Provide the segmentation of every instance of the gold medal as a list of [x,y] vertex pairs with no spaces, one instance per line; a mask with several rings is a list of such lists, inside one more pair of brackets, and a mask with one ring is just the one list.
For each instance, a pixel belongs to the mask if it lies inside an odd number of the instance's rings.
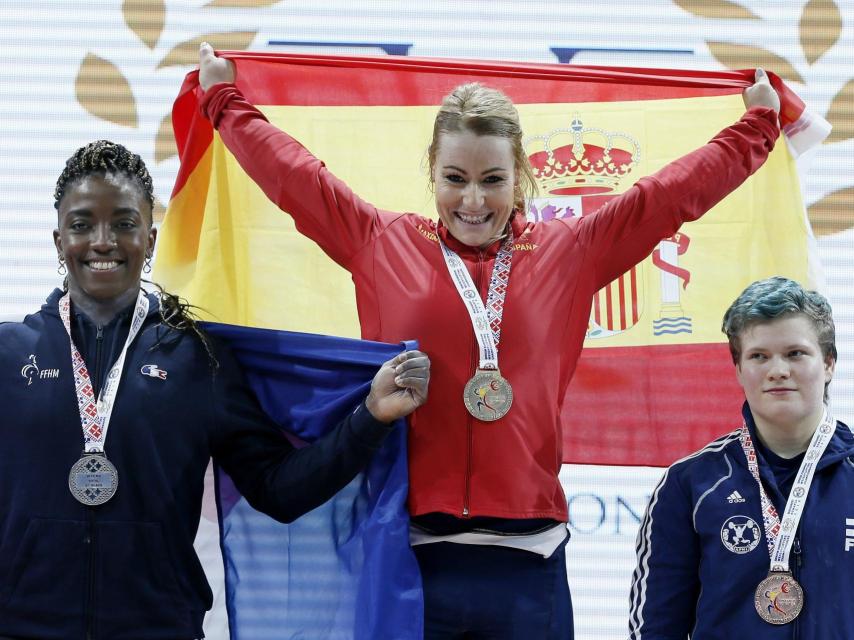
[[513,400],[513,392],[510,383],[502,377],[498,370],[478,369],[474,375],[466,384],[463,397],[465,405],[470,414],[479,420],[488,422],[500,419],[509,411]]
[[804,601],[804,593],[802,588],[790,573],[781,571],[772,571],[756,588],[754,601],[757,612],[762,619],[771,624],[780,625],[789,623],[797,617],[802,609]]

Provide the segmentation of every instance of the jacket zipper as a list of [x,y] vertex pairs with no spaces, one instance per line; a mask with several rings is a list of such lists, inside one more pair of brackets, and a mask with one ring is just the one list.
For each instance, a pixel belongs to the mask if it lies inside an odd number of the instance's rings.
[[[796,536],[793,542],[792,552],[794,555],[795,564],[791,567],[793,576],[796,581],[799,581],[800,575],[800,571],[802,564],[802,550],[800,537]],[[793,620],[793,640],[797,640],[800,636],[799,628],[800,616],[799,616]]]
[[799,536],[794,538],[792,552],[795,556],[795,565],[793,568],[793,576],[796,580],[799,577],[800,569],[802,565],[802,550]]
[[[473,417],[467,412],[467,451],[464,504],[462,514],[463,517],[469,517],[470,513],[470,498],[472,469],[473,447]],[[476,287],[481,294],[481,283],[484,251],[478,251],[478,259],[476,267],[474,283]],[[475,339],[470,370],[473,376],[479,362],[479,350]]]
[[[462,515],[464,517],[469,517],[470,489],[472,464],[473,450],[473,418],[466,409],[467,419],[467,451],[464,501]],[[477,358],[471,360],[472,365],[477,366]],[[470,368],[473,374],[473,368]]]
[[99,392],[103,382],[101,368],[103,336],[103,327],[97,324],[95,360],[95,364],[94,371],[97,376],[97,388],[95,391]]
[[[89,546],[88,553],[89,557],[86,620],[86,640],[94,640],[94,614],[95,608],[94,604],[95,592],[95,545],[94,512],[90,507],[88,513],[88,521],[87,534],[84,541]],[[94,372],[97,377],[98,393],[103,383],[101,370],[102,350],[104,333],[101,325],[96,326],[96,343]]]
[[88,521],[87,532],[83,542],[88,546],[88,581],[86,611],[86,640],[91,640],[95,637],[94,630],[94,614],[95,608],[94,604],[95,590],[95,542],[94,513],[92,508],[88,508]]

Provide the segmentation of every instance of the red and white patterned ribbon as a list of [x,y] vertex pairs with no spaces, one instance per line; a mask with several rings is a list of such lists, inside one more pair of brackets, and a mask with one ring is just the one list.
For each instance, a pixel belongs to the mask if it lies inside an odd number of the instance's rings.
[[465,266],[463,260],[440,240],[439,243],[452,280],[469,314],[479,347],[479,369],[498,370],[498,357],[497,348],[500,338],[502,317],[512,262],[513,235],[511,230],[503,242],[496,256],[488,290],[486,307],[481,299],[480,294]]
[[749,470],[759,486],[763,523],[771,561],[771,571],[789,571],[789,556],[817,465],[836,428],[836,423],[825,407],[822,418],[812,437],[790,492],[781,521],[775,507],[768,496],[760,479],[756,451],[746,423],[741,426],[740,442],[746,458]]
[[71,334],[70,315],[70,300],[68,292],[59,300],[59,313],[69,338],[74,382],[84,439],[85,453],[103,453],[105,441],[127,351],[140,329],[148,312],[149,302],[143,291],[140,289],[134,310],[130,329],[121,353],[109,371],[96,401],[87,366],[83,358],[73,341]]

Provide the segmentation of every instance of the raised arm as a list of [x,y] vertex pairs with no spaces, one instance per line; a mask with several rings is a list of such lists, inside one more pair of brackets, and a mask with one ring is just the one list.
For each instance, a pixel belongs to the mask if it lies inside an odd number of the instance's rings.
[[223,433],[217,435],[213,450],[215,457],[253,507],[282,522],[289,522],[324,503],[345,486],[362,470],[393,428],[394,421],[409,414],[426,401],[430,363],[426,355],[419,351],[407,351],[384,363],[375,376],[367,399],[326,435],[304,447],[296,450],[261,411],[247,386],[238,377],[220,384],[216,394],[221,401],[215,418],[222,424]]
[[200,49],[200,85],[205,91],[201,104],[202,113],[210,119],[226,146],[246,172],[275,204],[292,216],[299,231],[316,242],[330,257],[346,268],[354,255],[372,240],[395,216],[378,212],[376,208],[358,197],[344,182],[338,179],[315,157],[296,140],[270,123],[259,110],[249,103],[234,84],[235,70],[233,63],[215,55],[209,44],[203,43]]
[[747,110],[739,121],[723,130],[703,146],[670,163],[655,173],[641,179],[625,193],[609,202],[598,211],[577,221],[579,242],[589,248],[599,288],[603,286],[645,258],[660,241],[673,235],[683,223],[698,219],[739,186],[763,165],[774,146],[780,132],[778,120],[779,98],[763,72],[758,70],[756,84],[746,90],[743,95]]

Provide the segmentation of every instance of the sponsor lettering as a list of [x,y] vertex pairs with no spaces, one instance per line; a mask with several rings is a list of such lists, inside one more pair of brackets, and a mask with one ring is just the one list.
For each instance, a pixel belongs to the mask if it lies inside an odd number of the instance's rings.
[[845,523],[846,528],[845,531],[845,550],[846,552],[854,548],[854,518],[846,518]]
[[422,225],[418,224],[416,227],[417,231],[424,237],[433,242],[438,242],[439,239],[437,234],[426,229],[424,229]]

